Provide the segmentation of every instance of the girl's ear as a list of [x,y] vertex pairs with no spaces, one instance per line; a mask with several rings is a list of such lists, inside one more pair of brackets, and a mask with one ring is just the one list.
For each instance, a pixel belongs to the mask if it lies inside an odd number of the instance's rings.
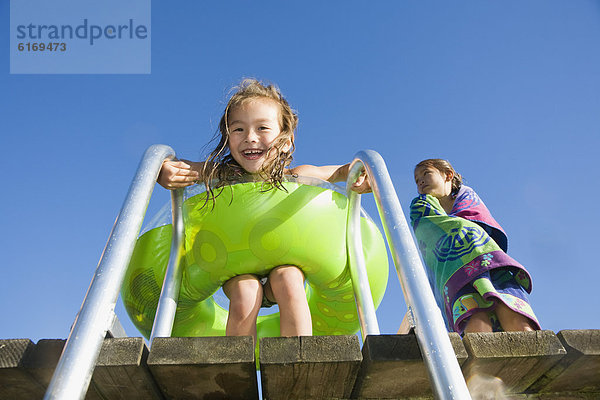
[[454,173],[451,171],[447,171],[446,174],[446,181],[452,181],[454,177]]

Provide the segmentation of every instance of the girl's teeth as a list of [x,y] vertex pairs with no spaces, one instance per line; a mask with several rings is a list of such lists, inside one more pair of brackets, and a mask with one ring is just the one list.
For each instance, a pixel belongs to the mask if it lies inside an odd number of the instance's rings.
[[243,151],[243,155],[247,158],[250,159],[257,159],[261,157],[263,152],[264,151],[258,150],[246,150],[248,151]]

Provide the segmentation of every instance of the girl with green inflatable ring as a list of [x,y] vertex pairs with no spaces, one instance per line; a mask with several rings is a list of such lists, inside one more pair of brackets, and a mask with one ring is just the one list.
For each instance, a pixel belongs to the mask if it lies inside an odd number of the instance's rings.
[[[242,81],[228,102],[219,124],[218,143],[205,162],[197,163],[181,161],[166,161],[158,178],[159,183],[169,189],[188,186],[197,181],[205,182],[206,192],[199,213],[221,214],[230,214],[229,210],[218,207],[218,200],[235,181],[248,177],[257,182],[260,187],[256,190],[275,193],[288,190],[283,183],[285,175],[300,175],[317,178],[330,182],[346,181],[349,166],[319,166],[304,165],[288,169],[294,148],[294,133],[298,120],[297,116],[275,86],[249,79]],[[215,257],[212,263],[205,263],[213,278],[229,278],[222,282],[223,290],[230,300],[229,311],[225,329],[227,335],[251,335],[256,339],[258,312],[264,303],[278,303],[280,312],[280,336],[312,335],[313,327],[309,305],[305,294],[303,269],[296,263],[282,261],[284,250],[264,248],[265,236],[274,236],[274,229],[280,225],[277,215],[264,214],[253,228],[263,235],[253,232],[251,248],[260,254],[259,259],[272,267],[263,271],[264,275],[251,272],[249,267],[231,276],[222,272],[230,263],[223,263],[224,249],[214,232],[203,230],[186,232],[186,244],[204,243],[200,246],[193,247],[192,274],[199,274],[205,255],[209,254]],[[352,188],[363,193],[369,190],[368,182],[363,176]],[[235,261],[247,266],[246,256],[240,255]],[[215,187],[210,184],[216,178],[220,183]],[[251,210],[247,209],[244,217],[251,216]],[[255,237],[260,237],[260,243],[254,243]],[[236,222],[247,227],[242,219]],[[227,261],[232,257],[231,253],[227,253]],[[263,277],[267,278],[264,284],[260,282]],[[318,268],[314,264],[307,268]],[[290,245],[285,241],[283,248]],[[335,252],[335,248],[326,251]]]
[[[185,254],[182,261],[183,279],[172,336],[221,336],[226,334],[228,314],[214,299],[215,292],[229,280],[239,275],[267,276],[278,264],[295,265],[306,277],[306,286],[301,293],[310,311],[313,335],[353,334],[359,330],[359,325],[351,280],[347,266],[347,251],[345,243],[347,198],[332,185],[314,178],[289,178],[282,182],[287,192],[281,190],[261,191],[262,183],[248,182],[227,186],[217,198],[214,209],[203,206],[208,195],[199,184],[186,189],[183,209],[185,224]],[[147,337],[150,333],[169,257],[171,238],[170,210],[168,204],[138,239],[122,290],[122,297],[127,310],[136,327]],[[381,302],[387,285],[388,261],[383,239],[373,221],[364,215],[361,219],[362,239],[372,296],[375,306]],[[257,337],[280,336],[280,314],[258,315],[257,322]]]

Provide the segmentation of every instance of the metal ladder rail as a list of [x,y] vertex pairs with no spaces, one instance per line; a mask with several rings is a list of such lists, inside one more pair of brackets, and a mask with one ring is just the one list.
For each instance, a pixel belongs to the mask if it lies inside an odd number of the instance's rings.
[[[405,218],[384,161],[378,153],[372,150],[366,150],[357,153],[350,166],[347,183],[350,201],[349,222],[349,235],[360,237],[360,224],[358,212],[360,195],[349,189],[365,168],[372,189],[390,250],[407,303],[414,319],[416,334],[432,385],[434,396],[438,399],[471,399],[469,392],[451,343],[441,314],[429,284],[421,257],[410,229]],[[350,258],[359,262],[350,263],[364,270],[357,273],[365,277],[356,279],[353,275],[353,285],[359,285],[357,303],[364,338],[367,334],[379,334],[372,300],[367,279],[365,284],[366,272],[364,268],[364,257],[360,240],[348,240]]]
[[171,192],[172,222],[172,239],[169,259],[155,315],[149,343],[151,347],[155,337],[170,337],[172,332],[179,296],[182,281],[183,269],[181,266],[181,260],[184,253],[184,240],[185,230],[182,210],[184,189],[178,189]]
[[164,160],[174,158],[176,154],[171,147],[163,145],[153,145],[148,148],[142,158],[123,205],[114,225],[79,313],[72,328],[49,386],[44,397],[45,400],[56,399],[66,400],[81,399],[85,397],[101,347],[104,338],[114,319],[114,310],[125,273],[130,260],[159,171]]
[[348,263],[357,309],[363,343],[368,335],[379,335],[380,331],[377,319],[367,274],[362,243],[360,209],[361,211],[361,195],[355,192],[351,189],[352,185],[357,179],[362,172],[362,166],[357,163],[353,163],[354,168],[350,168],[347,179],[346,191],[348,199],[347,232]]

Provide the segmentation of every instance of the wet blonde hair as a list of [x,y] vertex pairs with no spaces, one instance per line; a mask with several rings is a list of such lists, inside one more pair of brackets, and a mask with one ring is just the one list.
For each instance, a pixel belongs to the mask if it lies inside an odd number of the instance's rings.
[[454,197],[457,195],[462,185],[462,177],[452,166],[449,161],[442,159],[427,159],[418,163],[414,168],[414,172],[421,167],[431,167],[436,169],[444,174],[448,174],[449,172],[453,174],[451,195]]
[[[239,180],[246,173],[233,157],[228,146],[230,133],[228,120],[231,112],[235,109],[256,100],[265,99],[275,102],[279,107],[279,117],[280,133],[268,150],[268,154],[273,152],[265,162],[259,172],[259,177],[264,180],[266,191],[274,188],[285,190],[282,184],[286,167],[291,163],[293,153],[295,149],[294,135],[298,122],[297,114],[290,106],[277,87],[272,84],[266,84],[255,79],[243,79],[240,84],[232,89],[233,93],[229,100],[219,123],[219,128],[212,141],[219,141],[204,163],[202,173],[202,178],[210,197],[214,198],[213,187],[218,188]],[[284,149],[289,142],[291,144],[285,152]]]

